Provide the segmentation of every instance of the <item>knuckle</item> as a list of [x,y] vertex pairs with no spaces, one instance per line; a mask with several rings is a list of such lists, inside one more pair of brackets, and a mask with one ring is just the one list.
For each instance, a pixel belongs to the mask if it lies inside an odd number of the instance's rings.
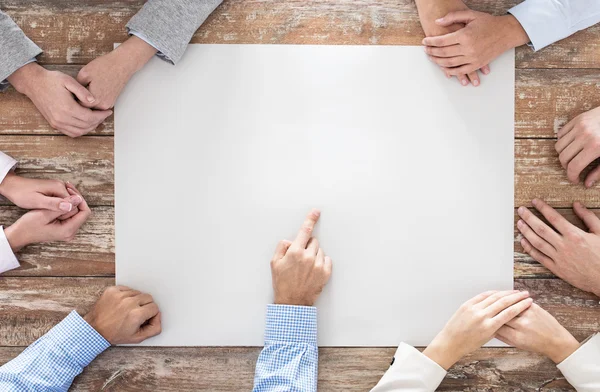
[[548,234],[548,230],[546,226],[544,225],[538,225],[536,228],[537,233],[541,236],[546,236],[544,235]]

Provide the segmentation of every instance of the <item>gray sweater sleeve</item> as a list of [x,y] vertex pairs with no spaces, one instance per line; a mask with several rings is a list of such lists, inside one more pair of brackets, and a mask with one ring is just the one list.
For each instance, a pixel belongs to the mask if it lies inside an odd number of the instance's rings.
[[39,55],[42,51],[36,44],[31,41],[8,15],[0,11],[0,92],[8,87],[6,78],[18,69]]
[[128,32],[136,32],[142,36],[158,50],[163,57],[175,64],[180,60],[193,34],[223,0],[148,0],[141,10],[127,23]]

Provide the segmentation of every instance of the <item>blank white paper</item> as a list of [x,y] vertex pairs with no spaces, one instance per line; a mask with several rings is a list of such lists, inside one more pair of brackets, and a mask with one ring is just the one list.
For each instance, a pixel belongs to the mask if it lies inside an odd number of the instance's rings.
[[317,234],[324,251],[333,258],[333,275],[318,301],[320,346],[396,346],[401,340],[414,345],[427,345],[462,302],[485,290],[513,288],[513,191],[514,51],[509,51],[491,64],[492,74],[482,77],[481,87],[463,87],[455,80],[448,80],[419,47],[375,46],[215,45],[190,45],[183,60],[176,67],[156,58],[134,76],[117,102],[115,124],[116,282],[152,293],[162,312],[163,333],[143,344],[174,346],[262,346],[266,305],[272,301],[270,261],[278,240],[293,238],[311,206],[323,211]]

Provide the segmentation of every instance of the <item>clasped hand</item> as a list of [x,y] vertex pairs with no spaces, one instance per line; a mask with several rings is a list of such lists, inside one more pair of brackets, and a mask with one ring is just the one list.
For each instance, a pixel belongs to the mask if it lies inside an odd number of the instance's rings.
[[82,196],[72,184],[56,180],[27,179],[10,172],[0,184],[0,194],[5,197],[19,207],[30,210],[9,227],[5,228],[5,234],[13,252],[15,252],[32,243],[55,241],[71,241],[79,229],[92,213]]

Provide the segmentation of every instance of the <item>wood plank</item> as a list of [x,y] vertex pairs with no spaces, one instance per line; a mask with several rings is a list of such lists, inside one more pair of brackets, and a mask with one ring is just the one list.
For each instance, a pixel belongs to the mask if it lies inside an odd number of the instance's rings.
[[596,107],[600,106],[600,72],[596,70],[559,70],[523,69],[516,72],[515,102],[515,136],[519,138],[556,138],[556,134],[565,124],[578,115]]
[[[82,226],[73,242],[56,242],[41,244],[35,244],[25,247],[17,256],[21,264],[20,268],[4,273],[3,276],[114,276],[115,271],[114,238],[114,209],[110,207],[94,207],[92,217]],[[7,226],[11,224],[21,216],[25,211],[15,207],[1,207],[0,212],[0,224]]]
[[[18,172],[22,175],[28,177],[52,179],[58,179],[72,182],[82,193],[90,205],[113,205],[114,196],[113,161],[113,137],[82,137],[75,140],[65,136],[3,136],[0,140],[0,150],[12,156],[19,161]],[[7,201],[0,201],[2,205]]]
[[[42,335],[74,308],[81,314],[85,314],[103,290],[103,289],[115,283],[113,278],[74,278],[68,277],[56,278],[0,277],[0,346],[26,346]],[[577,338],[581,340],[600,329],[600,305],[596,296],[581,291],[558,279],[519,279],[515,281],[516,288],[529,290],[536,302],[553,314]]]
[[531,206],[531,200],[535,198],[541,198],[554,207],[570,207],[574,201],[579,201],[589,207],[600,207],[600,194],[598,185],[590,189],[586,189],[583,185],[575,185],[570,183],[566,176],[566,172],[560,164],[554,145],[555,140],[522,139],[515,141],[515,205],[522,205]]
[[[52,277],[68,276],[73,277],[97,276],[114,276],[115,269],[114,242],[114,209],[110,207],[94,207],[92,217],[82,228],[76,238],[70,243],[59,242],[43,244],[37,244],[26,247],[18,256],[22,266],[18,269],[4,273],[3,276]],[[521,236],[516,227],[518,216],[515,211],[514,244],[514,270],[515,278],[554,278],[554,275],[524,252],[520,244]],[[7,226],[11,224],[20,217],[23,211],[15,207],[2,207],[0,211],[0,224]],[[584,225],[571,209],[558,209],[559,212],[575,225],[585,230]],[[600,217],[600,210],[593,211]]]
[[[4,136],[0,141],[0,150],[13,156],[20,161],[19,171],[25,176],[40,178],[56,178],[70,181],[79,186],[91,205],[114,205],[113,153],[113,137],[87,137],[72,139],[65,136]],[[581,185],[574,185],[569,183],[557,157],[553,140],[521,139],[515,141],[515,205],[529,205],[533,198],[543,198],[555,207],[570,207],[573,201],[579,200],[589,207],[600,207],[600,194],[597,186],[592,189],[586,189]]]
[[[255,364],[261,348],[257,347],[233,348],[191,348],[113,347],[98,357],[75,381],[71,391],[137,392],[141,390],[172,392],[199,391],[248,391],[252,388]],[[573,390],[552,362],[538,355],[510,348],[495,349],[486,348],[469,355],[453,367],[440,387],[438,391],[495,390],[529,391],[551,390],[555,392]],[[320,348],[319,353],[319,377],[318,390],[323,392],[352,391],[360,392],[369,391],[379,380],[388,367],[396,348]],[[0,365],[19,355],[23,348],[0,348]]]
[[[327,44],[351,44],[368,45],[372,44],[419,45],[423,36],[413,0],[396,1],[390,0],[326,0],[307,2],[296,0],[277,1],[273,0],[227,0],[220,6],[194,36],[191,42],[198,43]],[[28,36],[46,51],[39,59],[45,64],[85,64],[95,57],[110,52],[113,42],[122,42],[126,37],[124,25],[141,6],[142,2],[107,1],[103,3],[93,0],[78,2],[63,0],[50,5],[33,2],[39,7],[30,7],[30,2],[6,1],[3,8],[21,27]],[[596,26],[537,53],[525,46],[517,49],[517,66],[524,68],[600,68],[600,27]],[[473,0],[466,2],[475,9],[501,15],[519,0]]]
[[[554,70],[537,69],[533,70],[516,70],[515,117],[515,137],[520,138],[555,138],[555,133],[570,120],[576,116],[600,105],[600,73],[595,70]],[[0,135],[33,134],[61,135],[50,127],[28,98],[18,93],[14,89],[10,89],[0,96]],[[112,116],[90,135],[114,135],[114,116]],[[49,68],[61,71],[71,75],[76,75],[81,66],[49,66]]]

